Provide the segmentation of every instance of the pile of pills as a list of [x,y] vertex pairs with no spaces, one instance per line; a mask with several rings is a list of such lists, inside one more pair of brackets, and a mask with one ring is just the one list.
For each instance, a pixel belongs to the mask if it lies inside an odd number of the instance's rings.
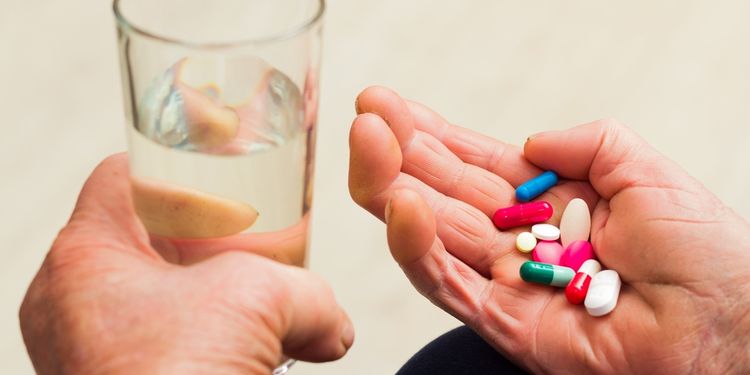
[[520,269],[520,277],[526,281],[564,288],[566,297],[571,304],[584,305],[588,313],[593,316],[603,316],[614,310],[618,300],[621,283],[618,273],[613,270],[602,270],[601,264],[596,260],[593,247],[589,240],[591,225],[591,217],[586,202],[578,197],[570,201],[562,214],[559,227],[544,222],[552,217],[554,208],[546,201],[531,201],[559,182],[555,172],[547,171],[519,186],[516,190],[516,199],[524,203],[497,210],[492,219],[496,227],[502,230],[531,224],[531,231],[519,233],[516,238],[516,248],[523,253],[531,253],[532,261],[525,262]]

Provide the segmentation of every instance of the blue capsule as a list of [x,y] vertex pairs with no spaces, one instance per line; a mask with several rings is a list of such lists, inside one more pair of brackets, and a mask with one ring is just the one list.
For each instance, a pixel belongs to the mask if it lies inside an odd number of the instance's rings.
[[554,171],[546,171],[538,176],[525,182],[516,189],[516,197],[519,202],[528,202],[540,195],[553,186],[558,183],[558,177]]

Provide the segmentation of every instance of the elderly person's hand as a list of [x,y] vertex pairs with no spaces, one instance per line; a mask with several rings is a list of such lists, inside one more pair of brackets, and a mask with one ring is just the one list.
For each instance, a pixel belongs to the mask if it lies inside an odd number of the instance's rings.
[[[601,121],[568,130],[537,134],[528,140],[522,150],[450,124],[437,114],[386,89],[375,87],[364,91],[357,100],[357,116],[351,130],[350,193],[356,202],[387,223],[388,241],[394,257],[416,288],[434,303],[470,326],[495,348],[534,373],[584,374],[589,373],[630,374],[746,373],[750,367],[749,341],[750,325],[750,226],[675,164],[663,157],[627,128],[610,121]],[[514,187],[546,170],[555,170],[564,179],[538,199],[549,201],[556,211],[550,222],[557,224],[568,201],[579,196],[593,209],[591,240],[602,265],[618,271],[624,283],[617,308],[605,317],[590,317],[584,308],[567,303],[563,290],[526,283],[519,278],[519,266],[530,257],[515,250],[514,239],[519,230],[498,231],[489,218],[496,209],[514,204]]]
[[[304,269],[285,265],[245,251],[214,251],[213,256],[189,266],[169,264],[150,244],[149,237],[135,215],[131,202],[126,156],[118,155],[106,160],[96,169],[84,187],[70,221],[60,233],[28,291],[20,312],[21,329],[34,366],[40,374],[131,374],[164,373],[196,374],[217,373],[268,374],[279,364],[284,355],[307,361],[329,361],[343,356],[354,340],[352,325],[324,281]],[[190,247],[188,256],[198,259],[198,249]]]

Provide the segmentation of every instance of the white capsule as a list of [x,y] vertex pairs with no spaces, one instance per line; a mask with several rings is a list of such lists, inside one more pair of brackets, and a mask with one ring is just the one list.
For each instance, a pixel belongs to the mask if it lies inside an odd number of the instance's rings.
[[536,247],[537,243],[537,239],[532,233],[528,232],[522,232],[517,235],[516,241],[516,246],[518,250],[524,253],[528,253],[532,251]]
[[597,317],[606,315],[613,311],[617,303],[621,286],[621,281],[617,272],[613,270],[606,270],[596,273],[592,279],[584,303],[586,309],[591,316]]
[[533,234],[537,239],[542,240],[549,241],[553,241],[557,240],[560,236],[560,230],[553,225],[549,224],[537,224],[533,225],[531,229]]

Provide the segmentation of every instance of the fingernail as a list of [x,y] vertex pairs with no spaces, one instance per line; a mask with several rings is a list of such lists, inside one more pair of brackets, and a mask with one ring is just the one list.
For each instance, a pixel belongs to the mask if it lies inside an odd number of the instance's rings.
[[352,346],[354,339],[354,328],[352,322],[348,319],[347,322],[342,331],[341,340],[342,343],[346,349],[350,348]]
[[535,138],[538,138],[541,134],[542,136],[544,132],[538,132],[540,133],[535,133],[527,137],[526,142],[528,142]]
[[535,133],[529,136],[526,141],[527,142],[532,141],[530,140],[541,138],[557,132],[558,131],[551,130],[553,131],[544,131]]

